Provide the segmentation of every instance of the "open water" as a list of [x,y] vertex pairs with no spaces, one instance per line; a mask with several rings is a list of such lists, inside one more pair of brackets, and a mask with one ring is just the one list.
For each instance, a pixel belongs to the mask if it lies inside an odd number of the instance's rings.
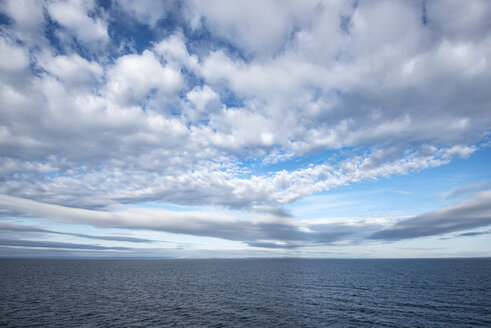
[[288,259],[200,260],[48,260],[0,259],[0,326],[7,327],[254,327],[491,327],[491,259],[385,260],[322,260]]

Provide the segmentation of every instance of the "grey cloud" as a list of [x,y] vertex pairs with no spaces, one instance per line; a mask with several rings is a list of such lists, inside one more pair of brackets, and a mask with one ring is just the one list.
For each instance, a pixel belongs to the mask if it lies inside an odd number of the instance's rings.
[[426,1],[426,7],[428,19],[428,24],[432,28],[449,38],[459,40],[468,40],[482,37],[480,31],[489,27],[488,23],[491,16],[491,7],[484,1],[471,0],[465,3],[457,0],[445,1],[447,0],[437,0],[435,1]]
[[398,240],[436,235],[487,226],[491,225],[491,190],[480,193],[480,194],[474,198],[431,212],[427,213],[405,220],[399,222],[390,227],[374,233],[370,237],[371,239],[386,240]]
[[474,231],[462,233],[456,235],[451,237],[443,237],[439,239],[445,240],[457,238],[462,237],[470,237],[484,235],[491,234],[491,230],[487,230],[489,231]]
[[[0,258],[46,258],[50,259],[55,258],[103,258],[117,258],[124,257],[122,258],[130,257],[128,253],[120,254],[123,252],[121,251],[116,252],[108,250],[81,250],[57,248],[24,248],[18,247],[0,246]],[[139,257],[145,257],[145,254],[139,254]]]
[[249,58],[253,57],[266,58],[276,55],[284,49],[299,26],[309,26],[312,20],[317,21],[319,17],[318,12],[330,12],[334,21],[338,19],[337,12],[347,6],[323,2],[305,1],[301,3],[294,1],[287,1],[281,4],[273,1],[250,1],[236,0],[223,2],[214,0],[207,3],[191,0],[187,9],[190,13],[189,25],[197,25],[196,20],[201,19],[203,25],[212,33],[240,50],[242,55]]
[[17,232],[31,232],[47,234],[51,234],[64,235],[84,238],[91,239],[113,241],[120,241],[127,242],[144,243],[155,242],[155,240],[146,239],[127,236],[102,236],[74,233],[62,232],[45,229],[36,227],[0,222],[0,232],[4,231]]
[[19,232],[48,232],[50,231],[42,228],[27,226],[23,225],[0,222],[0,230],[4,231]]
[[445,193],[436,194],[437,197],[441,197],[447,199],[451,199],[475,194],[490,187],[491,187],[491,182],[489,181],[483,181],[481,182],[475,183],[455,188]]
[[[152,249],[114,250],[92,250],[74,249],[52,248],[16,248],[5,246],[0,246],[0,258],[102,258],[106,259],[110,258],[117,259],[167,259],[187,257],[188,258],[224,258],[265,257],[270,258],[272,253],[276,250],[262,250],[258,248],[245,251],[243,250],[220,250],[212,251],[195,249],[197,250],[186,249],[186,250],[170,248],[168,249]],[[302,256],[302,253],[291,249],[288,254],[290,256]],[[316,255],[318,256],[326,255],[325,251]],[[285,255],[280,248],[278,255]]]
[[0,239],[0,245],[3,246],[28,247],[41,248],[59,248],[70,249],[93,250],[129,250],[132,248],[124,247],[109,247],[96,245],[71,243],[48,241],[20,240],[20,239],[15,240],[11,239]]
[[292,249],[301,247],[303,245],[291,244],[280,244],[276,243],[258,242],[249,242],[246,244],[252,247],[264,248],[281,249]]
[[140,243],[155,242],[155,240],[125,236],[100,236],[83,234],[73,233],[57,232],[49,231],[50,233],[68,235],[85,238],[112,241],[122,241]]
[[179,212],[156,209],[128,209],[124,211],[110,212],[81,209],[41,203],[34,201],[4,195],[0,195],[0,205],[17,211],[26,215],[38,216],[65,222],[89,224],[96,227],[152,230],[197,236],[214,237],[228,240],[241,241],[253,245],[267,245],[274,241],[286,242],[292,245],[303,246],[328,244],[343,239],[360,239],[362,235],[381,227],[377,224],[360,221],[356,225],[340,222],[332,222],[328,220],[312,222],[306,221],[300,223],[289,218],[269,216],[257,218],[253,220],[243,220],[219,213],[207,212]]
[[0,238],[0,258],[105,258],[103,259],[112,258],[156,258],[160,259],[181,257],[185,255],[192,257],[198,256],[203,257],[206,256],[198,250],[174,248],[133,248],[111,247],[105,247],[94,245],[63,243],[49,242],[30,240],[13,240]]
[[[270,248],[294,248],[334,244],[338,242],[360,243],[368,239],[377,240],[398,240],[443,234],[491,225],[491,191],[487,191],[474,198],[457,204],[401,221],[391,226],[387,226],[387,221],[373,218],[345,219],[322,219],[298,221],[286,217],[264,216],[251,220],[239,219],[218,212],[179,212],[157,209],[135,209],[131,208],[115,212],[90,210],[53,205],[4,195],[0,195],[0,206],[17,211],[22,215],[32,215],[66,222],[88,224],[96,227],[151,230],[240,241],[253,247]],[[4,225],[7,228],[45,233],[44,229]],[[82,234],[70,234],[67,235],[86,237]]]
[[486,231],[482,232],[469,232],[460,234],[455,237],[464,237],[475,236],[489,234],[491,233],[490,231]]

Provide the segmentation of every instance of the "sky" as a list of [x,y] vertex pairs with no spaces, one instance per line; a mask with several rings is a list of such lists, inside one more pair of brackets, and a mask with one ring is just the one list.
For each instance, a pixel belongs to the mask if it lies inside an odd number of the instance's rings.
[[276,1],[270,0],[142,1],[56,1],[0,0],[0,257],[195,258],[274,257],[347,258],[491,257],[491,2],[486,0],[382,1]]

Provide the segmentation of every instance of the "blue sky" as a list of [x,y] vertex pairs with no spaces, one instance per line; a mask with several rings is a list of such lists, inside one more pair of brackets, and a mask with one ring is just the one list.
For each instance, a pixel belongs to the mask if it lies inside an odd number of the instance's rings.
[[491,83],[491,4],[487,1],[40,1],[2,1],[0,8],[0,257],[153,257],[164,258],[226,257],[470,257],[491,255],[491,97],[488,90]]

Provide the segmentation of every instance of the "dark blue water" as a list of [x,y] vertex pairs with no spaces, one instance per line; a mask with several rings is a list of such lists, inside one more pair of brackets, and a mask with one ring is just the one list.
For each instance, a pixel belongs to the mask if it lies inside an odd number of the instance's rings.
[[167,326],[188,327],[315,327],[320,326],[343,327],[491,327],[491,259],[435,260],[314,260],[292,259],[204,260],[20,260],[2,259],[0,263],[0,326],[13,327],[151,327]]

